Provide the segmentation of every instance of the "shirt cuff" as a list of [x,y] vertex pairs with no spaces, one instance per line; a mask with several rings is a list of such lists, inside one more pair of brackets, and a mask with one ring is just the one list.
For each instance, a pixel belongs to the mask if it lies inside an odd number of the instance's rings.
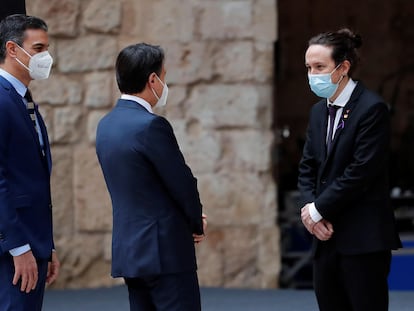
[[9,250],[9,253],[13,256],[15,257],[23,254],[31,250],[30,245],[28,244]]
[[312,220],[316,223],[323,219],[323,218],[319,212],[317,210],[314,202],[311,202],[309,208],[309,213]]

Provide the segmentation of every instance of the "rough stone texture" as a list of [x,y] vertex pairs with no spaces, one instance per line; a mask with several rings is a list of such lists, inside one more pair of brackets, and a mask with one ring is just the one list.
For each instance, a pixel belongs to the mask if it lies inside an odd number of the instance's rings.
[[33,0],[29,1],[26,1],[28,14],[41,17],[48,23],[50,34],[56,36],[63,36],[72,37],[78,34],[77,21],[80,11],[80,4],[81,0]]
[[89,142],[94,143],[95,143],[96,139],[96,132],[97,126],[100,120],[107,112],[105,111],[93,111],[88,115],[87,128],[87,133]]
[[174,129],[183,154],[198,180],[200,194],[209,223],[207,239],[197,246],[200,284],[204,286],[251,287],[261,288],[276,287],[280,268],[279,230],[276,226],[276,190],[272,179],[270,153],[272,138],[273,73],[274,45],[276,38],[276,0],[159,0],[155,1],[139,0],[33,0],[28,2],[28,13],[44,18],[50,26],[50,49],[55,61],[52,75],[48,81],[37,81],[31,85],[33,96],[38,103],[49,130],[54,166],[52,177],[56,246],[62,262],[61,276],[54,286],[61,288],[108,286],[122,282],[110,278],[112,214],[110,200],[94,149],[96,127],[100,119],[111,109],[119,95],[116,85],[114,70],[115,59],[120,49],[130,44],[142,41],[161,45],[166,51],[167,82],[170,88],[168,105],[154,111],[167,117]]
[[64,147],[55,147],[53,150],[53,163],[51,183],[53,208],[54,226],[54,234],[55,240],[66,236],[70,236],[75,233],[74,224],[74,216],[73,195],[72,191],[67,191],[68,189],[72,189],[73,179],[73,151]]
[[111,83],[114,78],[111,74],[112,72],[103,71],[105,72],[94,72],[85,76],[85,83],[86,89],[85,98],[84,102],[85,106],[95,108],[101,108],[108,107],[112,105],[112,94]]
[[64,73],[77,72],[81,72],[112,68],[115,62],[116,55],[118,54],[116,40],[113,36],[103,35],[88,35],[86,36],[78,37],[74,39],[63,39],[58,41],[58,51],[57,55],[59,60],[58,67],[60,71]]
[[81,132],[79,127],[82,120],[82,112],[78,107],[69,107],[59,108],[55,109],[55,112],[53,126],[53,142],[70,143],[77,142],[81,136]]
[[68,104],[71,105],[76,105],[81,103],[82,99],[83,86],[76,77],[73,77],[57,74],[52,73],[50,77],[47,81],[42,80],[32,82],[30,87],[33,94],[34,100],[41,105],[44,104],[49,104],[55,106]]
[[80,147],[75,150],[74,159],[74,191],[75,199],[74,203],[75,211],[75,226],[78,231],[83,232],[106,232],[111,230],[112,226],[112,216],[110,200],[108,193],[101,190],[106,189],[102,173],[96,155],[95,148],[91,147]]
[[84,12],[84,23],[86,28],[92,31],[100,32],[104,33],[113,32],[118,32],[121,24],[121,13],[122,9],[120,1],[94,0],[89,2]]

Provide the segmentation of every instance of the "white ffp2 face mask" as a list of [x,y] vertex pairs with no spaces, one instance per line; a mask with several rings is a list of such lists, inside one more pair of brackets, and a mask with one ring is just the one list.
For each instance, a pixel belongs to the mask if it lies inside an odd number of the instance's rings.
[[158,97],[156,93],[152,87],[151,89],[154,95],[157,99],[157,102],[155,106],[153,107],[162,107],[166,105],[167,103],[168,92],[168,88],[167,84],[162,82],[160,78],[159,78],[157,74],[156,76],[159,81],[163,86],[163,90],[161,96],[162,97]]
[[38,80],[47,79],[49,76],[53,62],[53,58],[48,51],[41,52],[33,55],[31,55],[24,49],[18,45],[17,45],[20,49],[26,53],[30,58],[29,67],[23,64],[20,60],[16,58],[16,61],[29,71],[30,76],[34,80]]

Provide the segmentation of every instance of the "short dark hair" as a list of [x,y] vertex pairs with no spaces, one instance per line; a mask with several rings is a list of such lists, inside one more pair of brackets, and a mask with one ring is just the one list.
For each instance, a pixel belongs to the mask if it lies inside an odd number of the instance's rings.
[[46,33],[48,30],[47,24],[41,19],[33,16],[29,16],[22,14],[14,14],[7,17],[0,22],[0,63],[3,63],[6,57],[6,43],[11,40],[21,46],[25,38],[25,31],[28,29],[39,29],[44,30]]
[[350,62],[351,66],[348,73],[350,77],[354,71],[359,63],[360,58],[357,49],[361,47],[362,43],[362,39],[360,35],[353,33],[350,29],[344,28],[334,32],[325,32],[317,35],[311,38],[308,43],[309,46],[317,44],[329,47],[332,47],[332,58],[334,61],[336,66],[346,60]]
[[131,45],[123,49],[119,54],[116,61],[116,76],[118,87],[121,92],[127,94],[133,94],[138,93],[144,90],[150,74],[154,72],[159,76],[160,76],[164,60],[164,51],[160,46],[156,46],[144,43],[138,43],[140,44]]

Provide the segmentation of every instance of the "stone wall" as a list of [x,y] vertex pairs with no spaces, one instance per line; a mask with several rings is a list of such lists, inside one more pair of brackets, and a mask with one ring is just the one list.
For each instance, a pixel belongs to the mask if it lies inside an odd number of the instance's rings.
[[172,124],[185,157],[199,181],[199,190],[209,221],[208,239],[197,247],[200,283],[204,286],[247,287],[276,287],[279,270],[279,231],[276,225],[276,190],[271,174],[270,146],[272,142],[271,121],[273,98],[273,43],[276,38],[276,0],[37,0],[26,0],[28,14],[39,16],[48,22],[51,41],[50,49],[55,61],[53,72],[48,81],[37,81],[32,84],[32,91],[44,115],[49,131],[54,162],[52,181],[54,206],[55,239],[62,264],[61,275],[55,287],[82,287],[107,286],[121,282],[110,278],[111,204],[95,154],[95,132],[98,121],[108,111],[119,96],[114,77],[114,63],[119,50],[129,44],[143,41],[161,45],[166,51],[167,82],[170,88],[169,105],[156,113],[165,115]]

